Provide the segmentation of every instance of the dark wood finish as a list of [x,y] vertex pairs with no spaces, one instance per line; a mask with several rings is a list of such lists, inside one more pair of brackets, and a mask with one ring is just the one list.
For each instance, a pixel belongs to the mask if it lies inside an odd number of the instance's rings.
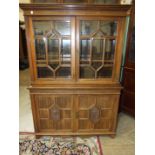
[[[115,135],[115,133],[117,122],[117,115],[120,92],[122,88],[119,82],[120,67],[123,43],[123,38],[125,27],[126,16],[130,16],[130,6],[128,5],[121,6],[117,5],[109,6],[111,5],[78,5],[48,4],[20,4],[21,7],[24,11],[26,25],[28,52],[29,50],[29,57],[31,76],[31,87],[29,88],[30,92],[33,116],[36,134],[37,136],[44,135],[98,135],[100,134]],[[81,34],[81,21],[98,21],[98,23],[105,21],[116,21],[117,25],[117,36],[108,36],[105,32],[104,36],[97,36],[97,39],[102,41],[108,39],[114,39],[116,40],[113,58],[112,73],[111,77],[102,78],[98,78],[97,75],[93,78],[80,78],[80,61],[81,63],[80,55],[81,51],[80,44],[80,39],[87,36]],[[48,45],[49,45],[48,41],[50,35],[54,35],[50,38],[59,40],[59,47],[53,49],[58,49],[59,57],[53,61],[55,62],[59,62],[59,67],[65,65],[60,63],[62,62],[60,55],[63,50],[61,47],[61,38],[65,38],[70,39],[71,61],[70,65],[64,64],[71,67],[71,72],[69,77],[59,77],[50,75],[52,71],[55,75],[58,69],[53,69],[49,64],[48,54],[49,50]],[[56,27],[52,28],[55,21],[67,21],[70,25],[70,35],[60,35]],[[47,58],[43,60],[38,60],[34,40],[41,38],[45,40],[45,50],[42,48]],[[34,26],[34,21],[41,21],[42,23],[50,20],[50,29],[46,28],[42,31],[37,31],[40,35],[36,37]],[[42,67],[48,67],[49,70],[45,70],[45,74],[49,77],[40,78],[37,73],[38,64]],[[107,59],[107,63],[111,63],[111,60]],[[94,31],[95,33],[101,30],[98,26],[98,31]],[[89,34],[89,39],[92,37]],[[92,53],[92,48],[89,52]],[[109,43],[109,49],[111,46]],[[93,57],[90,53],[90,57]]]
[[28,51],[27,53],[26,39],[25,30],[20,27],[26,23],[20,22],[19,23],[19,56],[20,60],[28,59],[28,53],[27,55]]
[[20,27],[25,24],[24,23],[24,22],[19,21],[19,63],[20,61],[19,65],[20,69],[24,69],[28,67],[28,55],[26,43],[26,39],[25,30],[22,28]]
[[99,2],[95,0],[31,0],[32,3],[68,3],[73,4],[86,3],[91,4],[92,3],[107,4],[120,4],[120,0],[110,0],[112,1],[108,0],[103,0]]
[[[30,93],[33,98],[31,101],[34,108],[33,111],[35,116],[35,121],[37,122],[36,127],[36,134],[45,134],[56,135],[56,132],[58,135],[69,134],[78,134],[82,135],[87,134],[85,135],[94,134],[115,134],[116,125],[117,117],[117,109],[119,101],[120,91],[121,87],[109,87],[103,88],[105,87],[97,88],[99,87],[81,88],[68,88],[68,90],[60,88],[57,89],[53,88],[47,88],[43,87],[39,88],[32,87],[34,88],[30,88]],[[60,110],[60,120],[54,122],[51,116],[51,109],[55,107]],[[94,123],[91,118],[91,109],[96,106],[100,111],[99,118]]]
[[133,40],[131,39],[134,39],[135,31],[134,32],[135,26],[135,11],[134,4],[133,4],[129,27],[128,36],[127,44],[126,53],[125,65],[123,71],[123,79],[122,84],[124,88],[122,91],[121,98],[120,110],[125,112],[131,115],[131,116],[135,116],[135,51],[134,44],[135,44]]
[[24,55],[24,50],[23,46],[22,33],[23,33],[21,28],[19,26],[19,59],[22,60],[25,58]]

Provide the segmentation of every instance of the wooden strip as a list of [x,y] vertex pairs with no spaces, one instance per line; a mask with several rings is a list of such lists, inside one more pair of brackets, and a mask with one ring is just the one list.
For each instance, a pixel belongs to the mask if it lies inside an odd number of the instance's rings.
[[77,5],[73,4],[72,5],[66,4],[51,4],[47,3],[49,4],[44,3],[40,4],[34,3],[24,3],[26,4],[21,3],[20,5],[19,3],[20,8],[24,10],[31,10],[33,8],[35,10],[65,10],[63,9],[70,10],[82,10],[87,11],[85,10],[90,10],[94,11],[92,10],[98,11],[96,10],[103,11],[101,10],[110,11],[116,11],[120,12],[120,10],[124,12],[128,12],[129,10],[131,13],[131,6],[133,5],[107,5],[91,4],[75,4]]
[[19,132],[19,135],[36,135],[36,133],[34,132],[21,132],[23,131]]
[[76,46],[77,44],[76,49],[75,55],[76,57],[76,61],[75,59],[76,63],[76,68],[78,69],[75,70],[76,74],[76,80],[77,82],[80,77],[80,49],[81,51],[80,46],[80,21],[79,17],[74,18],[76,19]]
[[76,51],[76,46],[75,39],[76,41],[75,35],[76,31],[75,33],[76,29],[75,30],[76,27],[75,22],[75,18],[73,17],[71,17],[71,26],[70,24],[71,30],[71,38],[70,36],[71,40],[71,46],[70,44],[71,48],[71,52],[70,50],[71,54],[71,75],[73,80],[76,81],[76,53],[75,55]]
[[31,80],[32,82],[35,78],[34,72],[33,69],[32,52],[31,51],[31,40],[32,42],[30,35],[31,37],[31,33],[29,32],[31,32],[30,25],[30,18],[26,17],[25,18],[25,23],[27,28],[26,29],[26,38],[27,42],[28,54],[28,59],[29,57],[28,61],[29,59],[30,71]]
[[[96,37],[92,35],[93,37],[93,39],[99,40],[103,39],[101,40],[106,39],[114,39],[112,40],[116,39],[116,36],[108,36],[100,37]],[[90,39],[92,37],[89,35],[82,35],[81,34],[80,39]]]
[[89,63],[91,66],[92,62],[92,48],[93,38],[91,38],[90,41],[90,54]]
[[106,129],[104,131],[103,129],[101,130],[98,129],[98,131],[91,130],[93,131],[87,130],[83,130],[85,131],[80,130],[77,132],[69,132],[68,130],[66,131],[67,130],[55,131],[55,129],[53,133],[52,131],[50,132],[49,130],[49,133],[46,129],[45,132],[43,129],[42,132],[38,132],[34,135],[43,135],[41,136],[49,135],[53,135],[58,136],[61,135],[62,136],[75,135],[73,136],[82,135],[80,136],[84,135],[82,136],[95,135],[108,135],[106,134],[111,135],[116,134],[116,132],[111,132]]
[[[92,62],[102,62],[102,60],[92,60]],[[113,60],[104,60],[104,62],[109,62],[113,63]],[[89,60],[85,60],[81,59],[80,62],[89,62]]]
[[[101,66],[96,70],[98,71],[103,67],[113,67],[113,64],[106,64]],[[80,64],[81,67],[89,67],[93,69],[94,70],[96,69],[92,68],[93,67],[88,64]]]
[[116,11],[110,12],[111,11],[95,10],[89,11],[88,9],[87,11],[81,10],[62,10],[58,11],[52,10],[34,10],[32,15],[31,12],[33,10],[32,8],[29,10],[25,10],[24,12],[24,16],[30,16],[34,17],[35,16],[44,16],[53,15],[55,16],[59,15],[63,16],[61,15],[74,16],[72,15],[79,16],[90,16],[97,17],[103,15],[109,17],[125,17],[130,15],[130,11],[128,14],[128,12],[118,11],[120,12]]
[[102,58],[102,65],[104,65],[105,59],[106,46],[106,39],[103,40],[103,45]]

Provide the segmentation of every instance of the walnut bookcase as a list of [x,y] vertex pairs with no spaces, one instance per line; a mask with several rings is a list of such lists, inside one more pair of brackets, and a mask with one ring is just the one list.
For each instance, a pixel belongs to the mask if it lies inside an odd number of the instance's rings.
[[121,60],[124,34],[126,21],[126,17],[130,16],[131,6],[129,5],[114,5],[76,4],[34,4],[20,4],[20,6],[24,11],[26,27],[27,43],[28,48],[31,79],[30,93],[35,131],[37,135],[89,135],[106,134],[114,136],[117,122],[117,115],[121,86],[119,82]]

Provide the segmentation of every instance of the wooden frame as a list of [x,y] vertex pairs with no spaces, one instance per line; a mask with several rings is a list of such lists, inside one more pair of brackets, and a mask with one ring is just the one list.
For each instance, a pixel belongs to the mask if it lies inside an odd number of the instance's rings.
[[[131,6],[129,5],[94,5],[90,4],[76,5],[52,4],[36,4],[21,4],[20,6],[24,11],[26,25],[27,43],[29,54],[29,58],[31,78],[31,85],[30,89],[31,101],[34,122],[36,134],[37,135],[89,135],[104,134],[115,135],[115,131],[117,123],[117,115],[120,92],[122,88],[119,82],[119,78],[123,43],[123,39],[125,28],[126,16],[130,16]],[[69,18],[71,22],[71,50],[72,58],[71,56],[72,78],[70,79],[48,79],[43,80],[37,78],[36,69],[36,59],[34,43],[33,20],[64,20],[65,18]],[[117,26],[117,31],[115,52],[114,59],[114,67],[113,71],[112,78],[93,79],[79,79],[79,42],[80,38],[79,25],[80,20],[109,20],[111,21],[116,20],[118,25]],[[58,108],[57,112],[61,119],[54,123],[54,126],[51,125],[51,118],[50,110],[53,104]],[[90,115],[92,118],[93,114],[90,112],[97,112],[98,114],[97,122],[91,122]],[[64,123],[64,113],[68,113],[67,114],[72,122]],[[45,117],[48,116],[45,121],[40,122],[41,120],[40,109]],[[68,105],[72,105],[70,111],[73,111],[70,113],[65,111]],[[89,106],[84,109],[86,110],[81,112],[81,108],[86,104]],[[60,108],[59,104],[60,104],[66,106],[66,108]],[[40,104],[41,105],[45,106],[44,109],[40,108]],[[83,124],[81,120],[88,120]],[[110,105],[112,107],[106,111]],[[70,128],[71,126],[71,130],[67,129],[65,128]],[[58,129],[54,127],[56,125]]]
[[[112,20],[116,19],[118,22],[118,30],[120,34],[121,35],[117,36],[117,41],[120,41],[117,44],[118,47],[116,47],[117,51],[121,51],[123,42],[123,38],[121,36],[124,34],[125,17],[117,17],[117,13],[116,15],[115,10],[118,12],[122,12],[117,10],[118,8],[122,10],[127,10],[123,12],[127,15],[121,15],[126,16],[127,16],[130,9],[130,6],[111,6],[111,7],[96,5],[97,6],[92,8],[95,8],[91,10],[92,15],[91,16],[90,12],[88,17],[86,17],[86,11],[90,9],[89,7],[92,7],[92,5],[87,6],[76,5],[72,6],[73,7],[71,11],[69,11],[71,8],[72,7],[68,5],[61,5],[61,7],[56,5],[45,5],[42,4],[39,9],[37,4],[27,4],[23,5],[22,3],[21,8],[25,9],[24,13],[26,17],[29,17],[27,23],[29,23],[29,29],[27,26],[28,32],[30,34],[27,35],[29,39],[33,40],[34,36],[33,35],[32,24],[32,20],[41,19],[39,20],[51,19],[48,17],[44,17],[53,14],[53,11],[54,11],[54,15],[53,15],[52,16],[52,19],[57,16],[66,17],[66,16],[70,16],[70,13],[75,16],[79,16],[79,12],[80,12],[80,17],[77,18],[82,19],[107,19]],[[33,78],[31,78],[32,82],[32,84],[51,84],[56,82],[52,80],[49,81],[37,80],[36,73],[36,69],[35,62],[34,64],[35,58],[34,45],[31,40],[30,45],[31,43],[31,49],[28,50],[34,51],[30,53],[30,54],[33,61],[31,62],[32,64],[31,70]],[[119,68],[121,61],[121,52],[116,52],[116,57],[115,61],[116,65],[115,66],[112,81],[112,83],[118,83],[119,79],[119,73],[120,68]],[[72,52],[72,56],[74,56],[75,48],[74,49],[75,39],[75,18],[72,18],[72,22],[71,20],[72,26],[72,30],[71,34],[72,38],[72,46],[71,50]],[[77,79],[78,71],[76,74],[75,71],[77,68],[75,70],[75,65],[78,66],[77,61],[75,61],[75,57],[74,57],[73,57],[72,62],[76,62],[76,64],[72,64],[73,71],[72,69],[73,81],[65,80],[66,83],[74,84]],[[102,83],[111,83],[111,80],[107,79],[107,81],[105,78],[103,82],[103,80],[96,80],[94,83],[102,84],[101,83],[100,81],[102,81]],[[101,12],[103,11],[96,12],[96,7],[105,11],[107,11],[105,12]],[[85,82],[89,84],[93,83],[94,82],[91,80],[84,81]],[[64,10],[66,6],[67,10],[62,16],[62,11],[64,11]],[[65,83],[60,78],[59,82],[60,84]],[[87,10],[82,13],[81,10],[85,9],[83,8],[87,8]],[[58,7],[61,11],[58,11],[60,12],[55,11],[55,9],[58,9]],[[83,84],[83,79],[78,82]],[[76,37],[77,41],[79,40],[77,34]],[[39,17],[41,12],[43,17]],[[50,8],[52,9],[48,12],[49,7]],[[78,46],[76,46],[77,52],[78,50]],[[77,23],[76,25],[78,26],[78,21],[77,19]],[[78,8],[80,11],[76,11]],[[77,57],[78,59],[78,55],[76,55],[76,59]],[[33,9],[30,8],[31,5]],[[33,14],[30,13],[33,11]],[[95,17],[94,14],[94,10],[95,12]],[[78,27],[77,28],[76,32],[78,29]],[[39,10],[39,11],[36,10],[40,9]],[[107,14],[107,12],[108,13],[108,17]],[[29,12],[30,14],[27,13]],[[99,16],[100,13],[100,17]]]
[[[121,37],[120,37],[122,34],[124,29],[125,19],[125,18],[120,19],[119,17],[101,17],[103,16],[97,17],[88,16],[90,17],[79,16],[81,17],[77,17],[77,30],[76,32],[77,36],[77,45],[81,44],[79,42],[80,39],[79,34],[79,30],[80,28],[78,27],[79,25],[79,21],[82,20],[101,20],[105,21],[103,20],[111,21],[116,20],[118,23],[117,32],[118,32],[121,34],[115,37],[116,41],[116,46],[115,50],[116,48],[114,59],[114,65],[113,74],[111,79],[106,79],[105,77],[103,81],[103,79],[99,80],[95,79],[95,81],[93,80],[85,79],[87,80],[83,79],[79,79],[78,81],[82,83],[90,81],[88,82],[93,83],[98,83],[105,81],[107,82],[110,81],[118,82],[119,80],[120,68],[121,56],[122,52],[121,52],[123,41]],[[77,46],[77,53],[76,57],[78,58],[76,62],[77,69],[79,68],[79,46]],[[79,75],[79,72],[77,71],[77,75]],[[77,78],[78,80],[78,77]]]

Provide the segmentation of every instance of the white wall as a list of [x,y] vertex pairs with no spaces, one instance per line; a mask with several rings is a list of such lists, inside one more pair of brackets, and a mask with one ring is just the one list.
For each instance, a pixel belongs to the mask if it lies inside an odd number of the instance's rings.
[[[20,21],[24,21],[23,11],[20,9],[19,10],[19,19]],[[19,0],[19,3],[30,3],[30,0]]]

